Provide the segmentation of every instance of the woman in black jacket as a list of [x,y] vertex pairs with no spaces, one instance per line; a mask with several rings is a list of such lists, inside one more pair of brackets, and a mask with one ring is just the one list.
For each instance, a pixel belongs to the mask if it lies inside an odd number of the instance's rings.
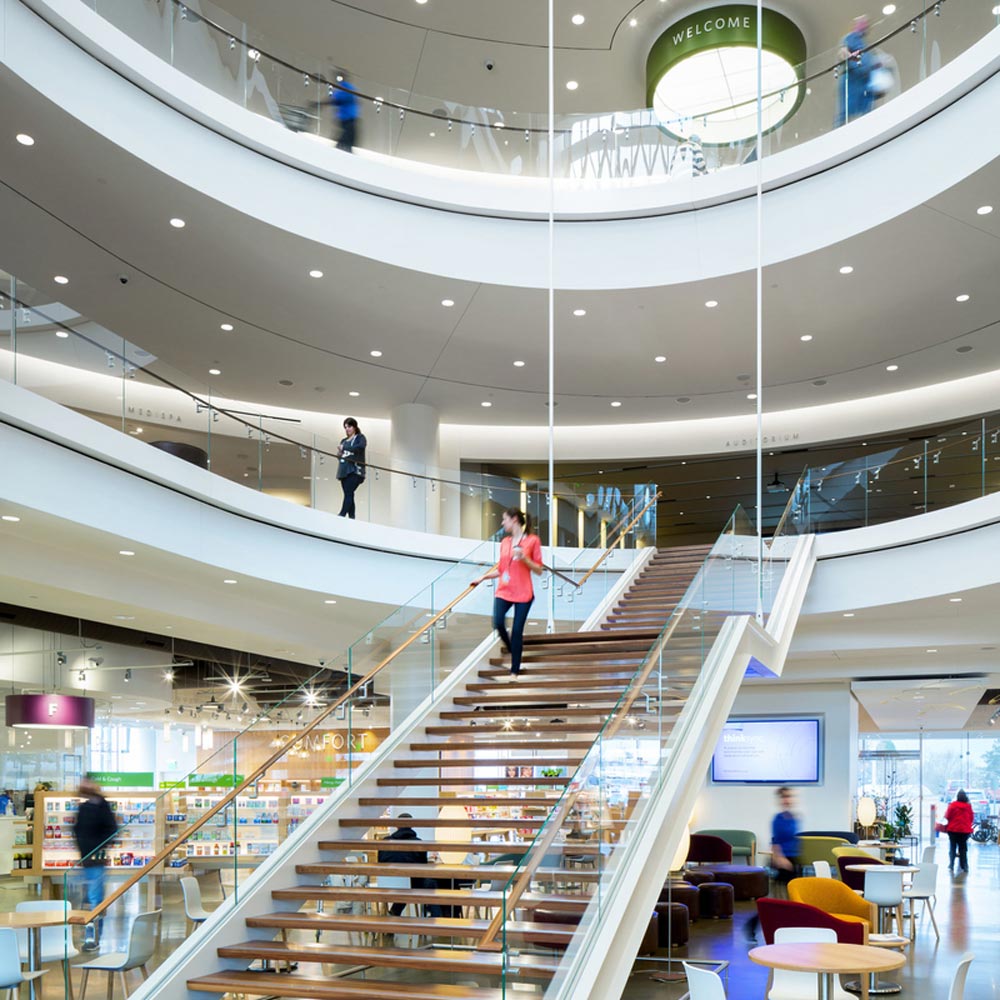
[[341,484],[344,497],[339,516],[355,519],[355,492],[365,479],[365,455],[367,443],[365,436],[360,430],[358,423],[353,417],[347,417],[343,424],[346,436],[339,442],[337,453],[339,461],[337,473],[337,477]]

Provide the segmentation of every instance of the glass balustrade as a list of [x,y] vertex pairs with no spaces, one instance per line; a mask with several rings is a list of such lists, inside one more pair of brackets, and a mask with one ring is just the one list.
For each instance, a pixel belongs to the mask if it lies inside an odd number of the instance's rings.
[[[418,593],[308,675],[292,692],[269,703],[241,690],[255,680],[253,668],[233,673],[230,681],[199,692],[201,703],[167,713],[164,738],[196,744],[197,764],[194,771],[162,783],[160,791],[119,810],[116,836],[84,860],[70,847],[79,800],[72,794],[46,799],[46,840],[41,846],[43,875],[70,905],[66,943],[71,958],[97,927],[102,950],[126,951],[135,922],[142,914],[159,912],[161,944],[147,966],[150,970],[167,958],[205,918],[200,908],[235,907],[268,861],[285,842],[308,834],[311,816],[340,786],[349,785],[415,710],[439,697],[448,676],[475,652],[489,650],[495,641],[491,626],[493,588],[487,583],[471,589],[470,582],[496,563],[500,536],[484,541]],[[536,608],[525,632],[543,632],[550,599],[555,629],[574,631],[621,575],[601,567],[571,586],[546,572],[536,588]],[[87,862],[103,860],[105,904],[98,918],[85,928],[83,913],[95,908],[86,901]],[[596,566],[601,549],[589,548],[585,570]],[[328,885],[347,884],[331,874]],[[157,852],[152,845],[157,838],[166,846]]]
[[578,946],[587,925],[601,919],[611,877],[634,835],[645,808],[669,777],[675,749],[687,741],[698,742],[699,734],[691,729],[696,700],[715,697],[715,690],[695,689],[710,651],[726,619],[733,615],[755,615],[760,591],[755,527],[742,509],[736,509],[657,639],[622,689],[601,730],[576,769],[503,888],[503,904],[479,946],[500,945],[504,954],[503,995],[514,996],[522,967],[541,951],[526,935],[523,923],[537,907],[558,907],[566,923],[577,927],[569,954]]
[[[762,150],[755,149],[756,67],[704,82],[705,97],[686,105],[681,117],[661,117],[651,109],[607,109],[591,114],[559,114],[554,123],[554,168],[557,177],[628,183],[656,178],[690,178],[703,172],[693,169],[689,137],[707,130],[755,137],[703,144],[704,172],[712,173],[745,164],[821,136],[895,99],[967,50],[1000,23],[997,6],[990,0],[903,0],[871,24],[859,54],[844,52],[841,38],[830,38],[824,48],[793,68],[796,82],[762,94],[765,107],[795,106],[795,111],[764,135]],[[214,92],[315,144],[332,146],[337,135],[329,100],[338,83],[338,69],[330,60],[305,56],[277,38],[268,38],[208,0],[140,5],[123,0],[85,0],[86,4],[149,51]],[[431,97],[362,78],[351,78],[359,97],[358,147],[362,154],[431,164],[441,167],[528,177],[548,176],[548,116],[536,111],[471,106],[451,98]],[[748,101],[718,100],[719,93],[752,93]],[[870,97],[853,97],[862,71]],[[871,78],[876,65],[886,72]],[[844,36],[852,27],[845,17]]]
[[[0,376],[189,464],[272,497],[336,514],[341,509],[342,493],[337,476],[339,438],[306,431],[298,412],[263,408],[222,397],[210,382],[188,377],[159,358],[4,272],[0,274]],[[390,457],[369,446],[366,481],[355,496],[360,520],[470,538],[489,538],[499,529],[501,515],[509,506],[526,510],[534,531],[548,544],[550,525],[548,484],[482,473],[413,465],[404,470],[390,467]],[[617,540],[623,549],[656,544],[655,484],[637,482],[631,490],[597,484],[556,482],[556,545],[580,550],[607,543],[617,525],[628,522],[630,512],[645,507],[643,518]],[[170,462],[164,473],[182,477],[185,466]],[[336,425],[336,420],[316,413],[317,422]]]

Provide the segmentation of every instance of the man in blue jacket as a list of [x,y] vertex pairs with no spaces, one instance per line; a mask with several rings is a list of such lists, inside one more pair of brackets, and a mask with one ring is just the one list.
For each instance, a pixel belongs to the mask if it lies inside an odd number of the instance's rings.
[[348,152],[352,152],[357,139],[357,126],[360,113],[359,102],[356,89],[348,79],[346,72],[340,71],[337,75],[337,81],[332,88],[330,98],[336,119],[340,127],[340,133],[337,143],[337,148]]

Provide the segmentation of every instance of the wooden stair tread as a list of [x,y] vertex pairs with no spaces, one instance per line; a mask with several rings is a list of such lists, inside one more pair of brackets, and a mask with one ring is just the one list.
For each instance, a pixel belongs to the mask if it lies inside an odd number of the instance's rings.
[[[512,730],[503,723],[485,722],[477,727],[461,726],[430,726],[424,731],[428,735],[440,736],[453,735],[468,735],[471,728],[486,735],[509,732],[513,734],[517,730]],[[536,723],[531,728],[533,732],[585,734],[597,735],[600,728],[588,723],[562,723],[558,724],[544,723]]]
[[[239,945],[223,946],[218,949],[219,957],[249,960],[266,959],[277,961],[290,961],[420,969],[434,971],[497,975],[501,972],[504,959],[502,953],[468,949],[369,947],[320,943],[286,944],[279,942],[252,941]],[[539,954],[524,954],[517,957],[517,966],[522,971],[546,977],[553,975],[558,966],[558,960]]]
[[[407,758],[394,761],[394,766],[409,769],[469,767],[529,767],[548,764],[549,758],[534,757],[486,758],[465,757],[461,758]],[[579,761],[584,755],[581,751],[566,751],[562,756],[567,759]]]
[[[406,850],[413,852],[442,852],[447,853],[468,852],[498,855],[507,854],[525,854],[531,849],[533,841],[473,841],[411,840],[406,842]],[[345,838],[338,840],[323,840],[318,843],[319,850],[350,852],[372,852],[383,848],[384,840],[358,839]],[[580,844],[552,844],[547,853],[563,853],[585,855],[595,855],[601,852],[601,846],[593,842],[584,842]]]
[[[465,740],[446,741],[410,744],[410,750],[416,752],[446,752],[473,748],[494,750],[499,749],[513,749],[517,750],[532,749],[589,749],[592,745],[593,740],[570,740],[566,741],[540,740],[534,737],[535,733],[508,731],[495,734],[499,736],[522,736],[521,740],[509,739],[497,739],[486,742]],[[482,736],[486,737],[494,734],[482,733]]]
[[[578,643],[592,643],[601,639],[593,632],[560,633],[528,635],[524,636],[524,648],[560,644],[572,645]],[[612,642],[626,641],[632,638],[637,639],[656,639],[656,634],[649,634],[649,630],[635,630],[631,636],[627,635],[617,636],[612,640],[605,640]]]
[[603,692],[571,692],[560,698],[555,694],[549,698],[528,692],[520,692],[516,683],[511,683],[504,694],[480,696],[463,696],[453,698],[454,703],[460,705],[486,705],[495,706],[529,704],[570,704],[608,701],[608,694]]
[[[540,818],[503,819],[494,817],[486,818],[412,818],[407,820],[407,826],[411,828],[421,827],[426,828],[456,828],[475,827],[485,829],[514,829],[540,827],[546,821]],[[381,817],[365,818],[353,817],[343,817],[338,820],[339,826],[367,828],[383,826],[394,821]]]
[[510,808],[526,808],[549,807],[558,801],[562,790],[556,790],[553,794],[542,797],[514,797],[504,798],[492,796],[468,797],[464,798],[451,796],[411,797],[369,797],[361,798],[357,801],[361,807],[388,807],[457,806],[465,808],[499,807]]
[[501,779],[451,776],[425,777],[413,777],[402,775],[396,777],[376,778],[376,786],[381,787],[422,786],[441,786],[456,787],[481,786],[501,784],[515,786],[565,787],[567,779],[563,777],[531,777],[505,778]]
[[[506,894],[501,890],[414,889],[383,886],[379,887],[298,887],[271,891],[272,899],[290,901],[324,900],[329,901],[403,902],[424,905],[438,904],[448,906],[503,906]],[[336,915],[298,911],[267,914],[244,918],[247,927],[297,929],[322,929],[324,920]],[[583,912],[590,900],[590,896],[554,893],[525,892],[518,901],[518,909],[544,908],[565,912]]]
[[353,980],[307,977],[296,974],[283,974],[227,971],[214,973],[186,980],[188,989],[203,992],[244,994],[301,998],[305,1000],[373,1000],[491,1000],[503,1000],[503,990],[439,984],[404,983],[374,980]]
[[[515,865],[456,865],[429,863],[363,862],[319,862],[296,865],[296,874],[325,875],[329,874],[382,876],[389,877],[428,877],[450,880],[505,881],[517,870]],[[548,880],[563,879],[577,881],[595,881],[599,873],[587,870],[541,867],[536,870]],[[393,846],[408,842],[386,841],[386,850],[399,850]]]

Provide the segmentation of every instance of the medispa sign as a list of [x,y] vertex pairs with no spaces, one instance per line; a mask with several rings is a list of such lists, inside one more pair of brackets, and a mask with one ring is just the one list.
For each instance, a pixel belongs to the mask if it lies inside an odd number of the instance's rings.
[[22,694],[18,695],[7,695],[5,699],[5,719],[7,727],[45,729],[91,729],[95,722],[95,702],[89,697],[54,694]]

